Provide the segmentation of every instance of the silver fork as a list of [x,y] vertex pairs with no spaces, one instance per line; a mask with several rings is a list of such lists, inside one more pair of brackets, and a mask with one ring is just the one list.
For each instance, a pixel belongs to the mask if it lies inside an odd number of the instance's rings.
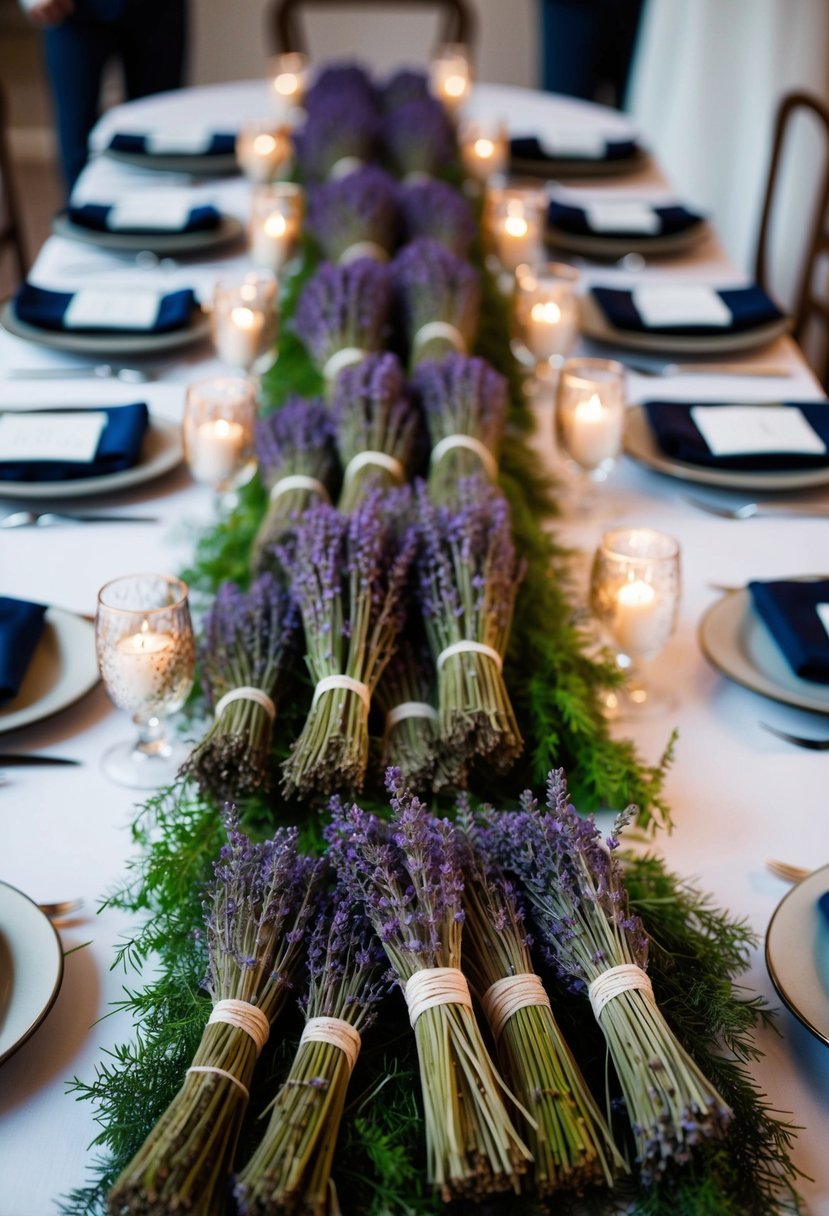
[[715,504],[692,495],[686,495],[685,500],[695,507],[710,514],[724,518],[742,520],[758,516],[829,517],[829,503],[824,503],[805,501],[789,501],[785,502],[769,501],[752,502],[733,507],[720,504]]
[[767,859],[765,864],[769,872],[785,881],[793,883],[797,883],[810,876],[810,870],[773,859]]
[[795,746],[814,751],[829,751],[829,739],[819,739],[791,734],[759,720],[758,725],[769,733]]
[[117,379],[129,383],[142,383],[150,381],[155,378],[154,373],[134,368],[116,366],[109,364],[99,364],[79,367],[75,366],[63,368],[51,367],[24,369],[26,368],[15,368],[7,369],[2,378],[8,380],[57,380],[83,378]]
[[158,522],[156,517],[124,515],[93,514],[89,515],[59,512],[35,512],[23,510],[0,517],[0,529],[13,529],[33,526],[38,527],[50,527],[66,523],[71,524],[136,523],[152,524]]

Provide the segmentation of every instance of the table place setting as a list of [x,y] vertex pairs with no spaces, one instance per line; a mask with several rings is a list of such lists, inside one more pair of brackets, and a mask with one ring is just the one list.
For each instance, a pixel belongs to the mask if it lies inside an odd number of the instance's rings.
[[590,196],[549,188],[544,239],[551,248],[577,253],[596,259],[617,259],[637,253],[647,256],[670,256],[685,252],[710,235],[710,227],[705,216],[674,201],[658,201],[631,195],[618,195],[610,198],[595,194]]
[[93,688],[99,680],[94,651],[92,623],[64,609],[9,597],[0,597],[0,733],[7,733],[39,721],[67,708]]
[[625,137],[606,134],[594,126],[581,123],[566,126],[550,127],[536,135],[513,132],[509,145],[511,170],[517,174],[535,175],[554,179],[564,177],[622,176],[640,171],[647,166],[649,156],[634,132]]
[[236,153],[237,130],[218,130],[199,122],[188,125],[155,127],[144,131],[134,130],[114,131],[103,151],[104,155],[142,169],[164,172],[183,172],[195,176],[233,174],[238,172]]

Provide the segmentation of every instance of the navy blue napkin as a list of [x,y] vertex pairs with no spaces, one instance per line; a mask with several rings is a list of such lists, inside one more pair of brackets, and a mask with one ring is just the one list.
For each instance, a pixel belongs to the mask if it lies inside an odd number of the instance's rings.
[[91,203],[80,206],[69,206],[67,214],[72,223],[91,230],[119,235],[161,235],[212,230],[218,227],[221,221],[221,214],[213,205],[198,206],[191,209],[183,226],[177,229],[165,228],[154,228],[146,226],[109,228],[107,220],[113,205]]
[[44,624],[45,605],[0,596],[0,704],[5,704],[16,696],[42,632]]
[[598,231],[589,225],[587,211],[583,208],[554,201],[550,201],[546,219],[550,226],[568,234],[601,237],[645,240],[684,233],[700,223],[704,217],[679,205],[663,206],[654,206],[653,210],[659,221],[659,228],[652,233],[634,232],[623,229]]
[[[825,467],[829,465],[829,402],[782,402],[780,405],[799,409],[807,421],[827,446],[827,454],[788,453],[784,452],[739,454],[717,456],[712,453],[692,417],[691,410],[696,403],[665,401],[644,402],[643,407],[657,445],[666,456],[686,463],[708,467],[750,471],[755,470],[782,471]],[[704,406],[725,409],[731,408],[728,403],[711,403],[706,401]]]
[[816,611],[817,604],[829,603],[829,578],[815,581],[777,581],[767,582],[753,581],[748,584],[754,607],[770,631],[794,672],[802,679],[822,684],[829,684],[829,637]]
[[[48,290],[23,282],[15,297],[14,306],[17,317],[29,325],[44,329],[58,331],[64,330],[63,319],[74,293]],[[156,321],[150,330],[117,330],[121,332],[160,333],[185,328],[190,324],[195,303],[193,290],[184,289],[162,296]],[[72,328],[65,332],[111,332],[102,328],[88,331],[80,328]]]
[[166,155],[178,157],[187,155],[212,156],[227,156],[235,153],[236,139],[236,134],[228,132],[217,132],[212,134],[210,143],[205,150],[196,154],[180,153],[155,153],[147,149],[147,133],[140,133],[123,132],[113,134],[108,147],[115,151],[154,155]]
[[[130,468],[137,463],[149,421],[147,405],[142,402],[118,406],[91,407],[94,411],[107,414],[107,423],[102,431],[93,460],[86,462],[36,459],[28,460],[0,460],[0,481],[28,482],[59,481],[102,476]],[[80,412],[71,407],[59,411],[48,409],[43,412]]]
[[513,159],[553,165],[563,162],[582,160],[588,163],[621,160],[629,158],[639,151],[639,146],[636,140],[631,138],[606,141],[603,155],[598,157],[590,156],[581,156],[571,152],[555,156],[545,153],[538,138],[534,137],[515,137],[510,140],[510,154]]
[[829,891],[820,896],[817,902],[820,913],[822,914],[826,923],[829,924]]
[[634,303],[633,294],[630,290],[600,287],[592,287],[591,293],[608,322],[619,331],[677,336],[714,336],[732,333],[745,332],[782,319],[784,315],[770,297],[757,284],[748,287],[731,289],[720,289],[716,292],[732,313],[733,320],[731,326],[694,325],[646,326],[641,319]]

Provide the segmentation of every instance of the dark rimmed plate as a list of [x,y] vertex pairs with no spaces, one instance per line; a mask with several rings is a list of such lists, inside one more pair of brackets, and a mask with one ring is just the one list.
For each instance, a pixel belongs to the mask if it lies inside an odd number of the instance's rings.
[[617,259],[630,253],[654,256],[677,254],[698,245],[711,234],[710,224],[704,218],[683,231],[667,235],[650,236],[639,234],[626,237],[618,236],[602,236],[568,232],[549,224],[545,230],[544,237],[546,244],[552,248],[559,249],[598,259]]
[[546,161],[516,157],[510,158],[510,173],[545,179],[609,177],[628,175],[645,170],[650,162],[649,153],[643,149],[638,149],[631,155],[614,159],[610,158],[552,158]]
[[823,866],[797,884],[783,898],[773,914],[767,931],[765,954],[767,970],[777,992],[789,1010],[818,1039],[829,1046],[829,925],[818,908],[818,899],[829,890],[829,866]]
[[216,155],[167,154],[163,155],[122,151],[105,148],[102,153],[112,159],[142,169],[189,174],[196,176],[226,176],[241,173],[235,153]]
[[48,330],[28,324],[18,317],[12,300],[0,305],[0,326],[14,336],[37,344],[72,353],[100,357],[120,358],[130,356],[161,354],[184,347],[210,336],[210,318],[198,306],[193,312],[190,324],[183,328],[163,333],[116,332],[106,331],[89,333]]
[[72,222],[66,213],[60,213],[52,220],[52,230],[56,235],[114,252],[135,253],[146,251],[162,256],[178,256],[202,253],[240,241],[245,235],[244,224],[234,216],[222,215],[219,225],[214,229],[190,232],[173,233],[161,231],[139,235],[126,233],[97,231]]
[[64,968],[63,949],[54,926],[31,899],[16,888],[0,881],[0,1065],[26,1042],[42,1023],[54,1004],[61,986]]

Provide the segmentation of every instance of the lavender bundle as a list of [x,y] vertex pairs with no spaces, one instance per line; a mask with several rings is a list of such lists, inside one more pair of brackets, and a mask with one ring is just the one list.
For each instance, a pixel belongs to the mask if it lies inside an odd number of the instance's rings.
[[394,247],[397,233],[398,207],[398,188],[393,179],[377,166],[368,166],[356,170],[339,180],[330,181],[314,188],[310,194],[306,228],[316,239],[326,257],[335,262],[348,262],[360,257],[371,257],[380,262],[387,261]]
[[552,772],[548,782],[547,814],[540,814],[532,795],[524,794],[520,813],[492,816],[490,822],[504,864],[520,879],[537,927],[561,976],[575,989],[586,993],[607,1043],[609,1054],[620,1082],[634,1138],[641,1178],[647,1186],[661,1177],[672,1165],[687,1163],[695,1146],[723,1135],[732,1112],[676,1038],[657,1005],[647,971],[648,940],[639,918],[630,914],[620,863],[614,854],[618,846],[617,831],[630,819],[629,811],[619,818],[604,845],[592,819],[582,820],[569,802],[563,772]]
[[329,64],[318,73],[313,83],[307,91],[303,103],[306,112],[313,115],[319,107],[338,102],[344,99],[362,104],[369,108],[375,108],[377,96],[374,84],[365,69],[358,63],[341,62]]
[[423,407],[432,446],[429,479],[430,494],[435,502],[450,503],[455,499],[459,479],[484,473],[493,482],[497,480],[498,458],[508,410],[507,381],[483,359],[452,355],[437,363],[427,363],[418,368],[412,383]]
[[427,77],[423,72],[411,69],[403,68],[394,73],[383,85],[379,100],[383,111],[390,112],[406,104],[428,100],[431,96]]
[[395,355],[387,353],[369,356],[360,363],[341,372],[333,396],[332,411],[336,421],[339,452],[344,471],[339,508],[346,513],[351,512],[364,495],[374,488],[387,489],[404,483],[408,478],[418,431],[418,414],[406,396],[402,371]]
[[199,651],[203,689],[215,716],[210,728],[182,766],[181,774],[194,777],[202,790],[222,800],[234,801],[269,783],[271,739],[276,710],[275,701],[288,665],[298,623],[296,609],[287,591],[267,572],[255,580],[246,594],[230,581],[221,585],[204,625]]
[[354,93],[340,97],[334,95],[320,98],[309,113],[304,126],[294,134],[297,164],[301,180],[308,183],[324,181],[329,178],[344,177],[373,158],[380,134],[380,120],[374,108]]
[[523,575],[523,565],[516,555],[512,539],[509,508],[505,499],[480,480],[468,479],[459,483],[456,508],[433,506],[423,485],[417,496],[420,542],[417,569],[420,605],[437,670],[441,739],[448,750],[466,764],[478,756],[498,771],[506,771],[522,752],[523,742],[503,678],[502,671],[518,586]]
[[307,400],[299,397],[290,397],[279,411],[257,422],[255,440],[260,477],[268,494],[268,505],[253,542],[250,565],[254,575],[268,567],[274,559],[274,549],[311,503],[318,500],[330,502],[330,492],[338,464],[334,440],[334,426],[322,399]]
[[414,547],[414,532],[408,528],[399,539],[388,521],[383,495],[375,491],[364,498],[349,518],[322,504],[310,509],[300,524],[290,553],[280,550],[280,556],[291,578],[293,591],[302,614],[306,643],[306,662],[315,685],[312,703],[303,729],[283,767],[283,787],[287,793],[331,792],[335,788],[361,788],[368,761],[368,717],[372,694],[393,651],[402,621],[402,596]]
[[342,266],[323,262],[305,286],[299,299],[294,319],[295,329],[330,387],[342,370],[383,347],[391,304],[391,276],[389,268],[369,258],[361,258]]
[[215,865],[215,879],[207,900],[206,942],[210,965],[206,986],[215,1003],[200,1044],[179,1092],[137,1154],[119,1177],[107,1199],[111,1216],[166,1216],[173,1211],[192,1211],[204,1216],[219,1216],[226,1211],[226,1181],[230,1170],[256,1060],[283,1005],[299,960],[320,866],[297,852],[296,829],[280,829],[271,840],[255,845],[238,829],[234,817],[228,816],[228,841]]
[[452,165],[457,153],[455,131],[441,104],[430,95],[395,107],[385,114],[382,124],[382,139],[394,169],[398,176],[404,179],[436,176]]
[[465,353],[473,340],[477,329],[481,297],[480,275],[471,265],[457,257],[437,241],[427,237],[421,237],[403,248],[392,264],[395,293],[399,302],[405,332],[410,350],[410,360],[413,365],[428,359],[439,359],[452,352]]
[[403,187],[400,192],[399,205],[405,239],[409,242],[421,237],[429,237],[443,245],[459,258],[466,258],[476,232],[475,219],[469,202],[456,190],[445,182],[434,180],[415,181]]
[[428,1178],[445,1200],[476,1197],[500,1190],[517,1189],[530,1154],[510,1120],[504,1101],[505,1087],[488,1056],[473,1013],[467,982],[460,970],[463,920],[463,882],[455,832],[449,821],[436,819],[401,784],[399,773],[390,769],[387,780],[393,814],[389,825],[355,807],[334,806],[333,822],[328,830],[329,855],[342,882],[363,903],[403,989],[417,1045],[425,1120]]
[[461,806],[466,849],[464,857],[465,969],[488,1019],[498,1050],[498,1060],[508,1084],[533,1119],[525,1131],[534,1160],[533,1173],[536,1189],[542,1197],[561,1189],[581,1190],[587,1185],[613,1181],[612,1166],[622,1163],[609,1130],[560,1031],[541,980],[534,971],[530,951],[531,942],[515,887],[504,877],[490,853],[487,829]]
[[234,1188],[241,1216],[267,1216],[302,1212],[308,1216],[324,1216],[328,1209],[330,1172],[350,1077],[361,1046],[361,1035],[374,1022],[376,1006],[389,989],[389,978],[384,972],[385,955],[361,907],[341,887],[323,900],[309,939],[308,960],[309,983],[302,1005],[306,1023],[289,1074],[273,1101],[270,1120],[261,1142],[239,1176]]

